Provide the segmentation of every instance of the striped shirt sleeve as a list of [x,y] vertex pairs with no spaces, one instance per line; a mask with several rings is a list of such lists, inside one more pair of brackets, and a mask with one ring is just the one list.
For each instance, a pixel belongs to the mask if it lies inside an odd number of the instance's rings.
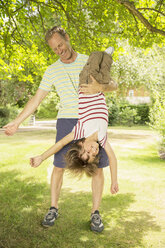
[[80,139],[84,137],[84,133],[83,124],[82,122],[78,120],[77,124],[76,125],[73,129],[74,135],[74,140],[76,140]]
[[51,72],[51,66],[49,66],[45,72],[44,74],[41,82],[39,88],[44,90],[47,91],[51,91],[53,83],[53,80],[52,76],[53,72]]
[[101,144],[101,147],[105,148],[105,146],[107,139],[107,132],[106,135],[100,140],[99,141],[100,146]]

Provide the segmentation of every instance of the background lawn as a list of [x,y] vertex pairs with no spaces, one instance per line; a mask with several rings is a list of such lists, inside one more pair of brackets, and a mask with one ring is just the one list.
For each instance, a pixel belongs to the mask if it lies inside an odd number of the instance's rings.
[[44,162],[39,168],[35,169],[29,166],[29,158],[43,151],[54,143],[55,132],[51,130],[43,130],[23,131],[23,129],[11,138],[6,136],[0,131],[0,248],[95,248],[93,247],[103,248],[165,248],[165,162],[160,160],[157,154],[156,143],[156,134],[147,129],[111,128],[108,132],[109,138],[118,158],[118,171],[120,192],[115,196],[110,195],[110,181],[109,168],[105,168],[105,184],[102,203],[100,210],[105,226],[105,230],[100,234],[92,233],[89,229],[89,224],[91,205],[91,192],[90,188],[91,180],[85,177],[80,180],[80,181],[67,175],[64,176],[64,182],[59,204],[59,211],[60,215],[54,226],[49,229],[43,228],[40,224],[50,205],[50,199],[49,184],[52,167],[52,157]]

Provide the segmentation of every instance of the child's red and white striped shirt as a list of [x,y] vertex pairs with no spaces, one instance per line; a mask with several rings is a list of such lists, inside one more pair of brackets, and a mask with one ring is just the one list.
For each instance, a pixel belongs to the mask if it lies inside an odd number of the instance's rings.
[[82,138],[85,137],[85,138],[91,135],[95,132],[98,131],[98,140],[99,144],[103,147],[105,147],[106,140],[107,138],[108,118],[108,111],[107,106],[105,101],[105,97],[103,93],[99,93],[91,95],[85,95],[80,92],[79,93],[79,119],[77,124],[76,125],[73,129],[74,133],[74,140],[77,140]]

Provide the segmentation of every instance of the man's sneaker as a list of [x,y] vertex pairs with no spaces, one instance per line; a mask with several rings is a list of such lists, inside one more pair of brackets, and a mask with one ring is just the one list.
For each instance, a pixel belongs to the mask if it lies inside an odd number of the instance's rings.
[[57,219],[58,215],[58,209],[56,208],[50,208],[50,209],[46,215],[42,223],[42,226],[46,227],[53,226],[56,219]]
[[102,232],[104,228],[104,226],[102,222],[101,218],[99,214],[99,212],[97,209],[95,212],[91,214],[91,230],[94,231],[98,232]]

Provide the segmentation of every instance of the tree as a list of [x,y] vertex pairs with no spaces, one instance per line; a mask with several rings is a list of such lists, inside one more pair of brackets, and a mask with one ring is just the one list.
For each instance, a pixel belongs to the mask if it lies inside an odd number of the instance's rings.
[[119,85],[121,92],[130,87],[146,86],[151,93],[156,89],[159,90],[165,88],[165,70],[164,72],[165,64],[165,49],[163,46],[154,44],[152,48],[144,49],[130,46],[128,41],[118,41],[117,44],[118,45],[117,50],[120,51],[119,54],[115,54],[114,59],[112,70],[113,77],[115,78]]
[[[159,25],[162,28],[164,23],[163,20],[161,22],[160,17],[163,16],[164,18],[165,14],[161,9],[163,9],[165,6],[163,0],[157,1],[158,2],[152,1],[145,2],[143,7],[141,6],[142,2],[139,1],[137,3],[136,1],[137,8],[135,7],[135,3],[131,1],[125,0],[116,0],[116,1],[124,6],[133,16],[137,24],[137,28],[138,26],[138,22],[136,18],[150,31],[153,33],[154,32],[162,35],[165,36],[165,32],[163,29],[161,29],[157,28],[155,24]],[[151,12],[152,11],[156,13],[154,23],[155,26],[152,25],[153,21],[148,18],[152,14],[147,15],[147,17],[144,17],[143,13],[140,12],[140,10],[143,11]],[[140,4],[138,3],[140,2]],[[159,18],[159,22],[158,20]]]
[[[164,5],[163,1],[149,0],[131,2],[127,0],[83,0],[85,1],[77,0],[68,1],[62,0],[25,0],[21,1],[17,0],[0,1],[0,48],[1,52],[0,65],[0,70],[1,90],[10,85],[11,92],[15,89],[14,84],[22,85],[22,95],[33,94],[39,83],[46,67],[54,61],[56,57],[45,43],[44,38],[46,30],[54,25],[62,25],[67,31],[71,37],[72,44],[77,51],[88,54],[94,50],[103,50],[110,45],[116,47],[116,56],[121,52],[118,49],[117,40],[127,39],[134,46],[145,48],[151,47],[153,43],[162,44],[164,41],[163,31],[164,19],[163,9]],[[9,94],[10,102],[17,102],[18,94]],[[150,28],[146,23],[155,28]],[[157,29],[162,31],[157,33]]]
[[[137,85],[143,83],[154,93],[155,89],[157,93],[152,94],[156,104],[164,109],[164,105],[160,105],[163,97],[157,98],[156,96],[162,93],[164,86],[164,76],[163,71],[164,67],[163,56],[164,53],[163,44],[165,40],[165,32],[163,29],[165,25],[165,13],[163,12],[165,5],[164,0],[136,0],[132,1],[128,0],[59,0],[2,0],[0,3],[0,49],[1,53],[0,64],[0,105],[5,105],[6,103],[24,105],[28,97],[34,93],[39,84],[46,67],[55,61],[56,57],[45,43],[44,36],[47,29],[55,25],[62,25],[70,35],[73,47],[79,52],[90,54],[91,51],[98,50],[104,50],[109,46],[115,46],[114,61],[114,75],[120,84],[120,89],[130,85]],[[123,43],[119,43],[125,39],[132,46],[131,48],[125,43],[124,45],[126,49],[123,49]]]

